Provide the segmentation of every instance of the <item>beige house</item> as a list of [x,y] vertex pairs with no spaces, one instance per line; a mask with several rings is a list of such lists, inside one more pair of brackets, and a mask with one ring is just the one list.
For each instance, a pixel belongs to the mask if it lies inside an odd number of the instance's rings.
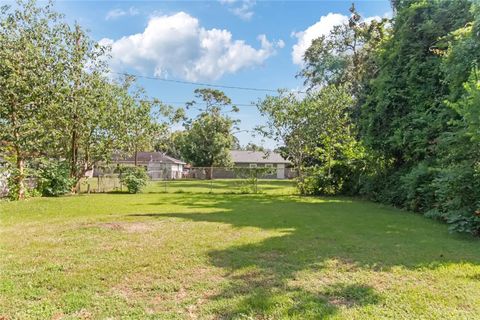
[[[154,180],[171,179],[178,179],[182,178],[185,162],[174,158],[160,152],[137,152],[137,166],[144,166],[150,178]],[[125,165],[135,165],[135,156],[123,157],[117,156],[113,158],[113,163]]]
[[[255,151],[233,150],[230,152],[230,156],[233,163],[233,168],[219,168],[217,167],[213,168],[213,178],[222,179],[228,179],[239,178],[238,174],[235,168],[272,168],[271,173],[263,174],[261,178],[270,179],[285,179],[291,177],[290,166],[291,168],[291,162],[285,159],[278,153],[271,151]],[[198,177],[202,176],[197,171],[193,176]]]
[[275,173],[268,178],[287,179],[286,170],[287,166],[291,165],[290,161],[286,160],[278,153],[271,151],[254,151],[232,150],[230,153],[232,161],[236,167],[251,167],[249,168],[263,167],[276,168]]

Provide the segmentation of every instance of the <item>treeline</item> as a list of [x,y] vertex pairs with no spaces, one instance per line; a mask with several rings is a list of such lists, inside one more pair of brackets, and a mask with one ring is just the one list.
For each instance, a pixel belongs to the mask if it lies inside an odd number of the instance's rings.
[[259,102],[259,108],[269,118],[269,124],[261,131],[283,143],[283,152],[296,166],[299,172],[299,190],[306,194],[336,194],[359,195],[407,209],[424,213],[426,216],[448,222],[452,230],[474,234],[480,234],[480,70],[480,8],[478,4],[465,0],[399,0],[392,2],[395,17],[378,21],[364,21],[352,5],[350,21],[337,27],[328,35],[314,40],[304,57],[304,67],[299,76],[304,78],[309,91],[307,98],[283,91],[280,96],[267,98]]
[[77,24],[72,26],[65,22],[63,16],[52,10],[52,3],[38,7],[34,1],[20,1],[14,6],[3,6],[0,10],[0,155],[7,160],[9,196],[14,199],[27,198],[29,191],[25,178],[35,175],[42,192],[49,194],[66,193],[66,186],[75,192],[81,177],[97,163],[110,161],[114,152],[132,154],[152,147],[156,137],[164,133],[169,123],[179,116],[173,109],[147,97],[143,89],[135,85],[135,79],[128,77],[113,79],[107,71],[108,49],[91,40],[83,29]]

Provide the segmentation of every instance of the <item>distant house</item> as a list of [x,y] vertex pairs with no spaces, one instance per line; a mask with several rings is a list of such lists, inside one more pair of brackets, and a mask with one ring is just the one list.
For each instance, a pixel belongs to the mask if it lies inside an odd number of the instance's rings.
[[[262,176],[262,178],[275,179],[283,179],[291,177],[291,172],[289,168],[291,167],[291,162],[285,159],[278,153],[271,151],[254,151],[232,150],[230,154],[231,159],[235,168],[239,168],[243,167],[248,168],[272,168],[272,172]],[[213,177],[216,178],[237,178],[237,174],[234,169],[222,168],[214,168]]]
[[[182,178],[183,170],[184,166],[186,163],[160,152],[137,152],[137,166],[144,166],[149,176],[153,179],[177,179]],[[113,162],[117,164],[128,165],[135,165],[135,156],[123,157],[117,155],[113,157]]]
[[232,161],[235,167],[248,167],[252,168],[261,167],[275,168],[275,174],[271,175],[270,179],[271,178],[283,179],[287,178],[286,172],[286,168],[291,165],[291,162],[285,159],[278,153],[271,151],[254,151],[232,150],[230,153]]

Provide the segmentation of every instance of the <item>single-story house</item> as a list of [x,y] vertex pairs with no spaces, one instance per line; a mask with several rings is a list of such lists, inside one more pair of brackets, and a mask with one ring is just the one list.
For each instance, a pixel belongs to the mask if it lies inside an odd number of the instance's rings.
[[[169,156],[161,152],[137,152],[137,166],[144,166],[151,179],[177,179],[182,178],[183,172],[183,168],[186,163],[182,161]],[[114,156],[113,162],[117,164],[128,165],[135,165],[135,156],[122,157],[117,155],[118,156]]]
[[[283,179],[288,178],[291,176],[290,172],[291,162],[283,158],[279,153],[271,151],[255,151],[231,150],[230,155],[234,168],[272,168],[272,172],[263,175],[262,178],[275,179]],[[237,174],[234,169],[218,168],[214,168],[213,177],[216,178],[236,178]]]

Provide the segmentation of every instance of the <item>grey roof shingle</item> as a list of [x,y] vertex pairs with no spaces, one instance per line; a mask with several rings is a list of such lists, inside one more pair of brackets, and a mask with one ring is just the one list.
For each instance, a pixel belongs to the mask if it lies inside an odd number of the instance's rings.
[[261,152],[263,151],[249,151],[237,150],[233,150],[230,152],[233,163],[265,163],[290,164],[291,162],[285,159],[278,153],[271,151]]

